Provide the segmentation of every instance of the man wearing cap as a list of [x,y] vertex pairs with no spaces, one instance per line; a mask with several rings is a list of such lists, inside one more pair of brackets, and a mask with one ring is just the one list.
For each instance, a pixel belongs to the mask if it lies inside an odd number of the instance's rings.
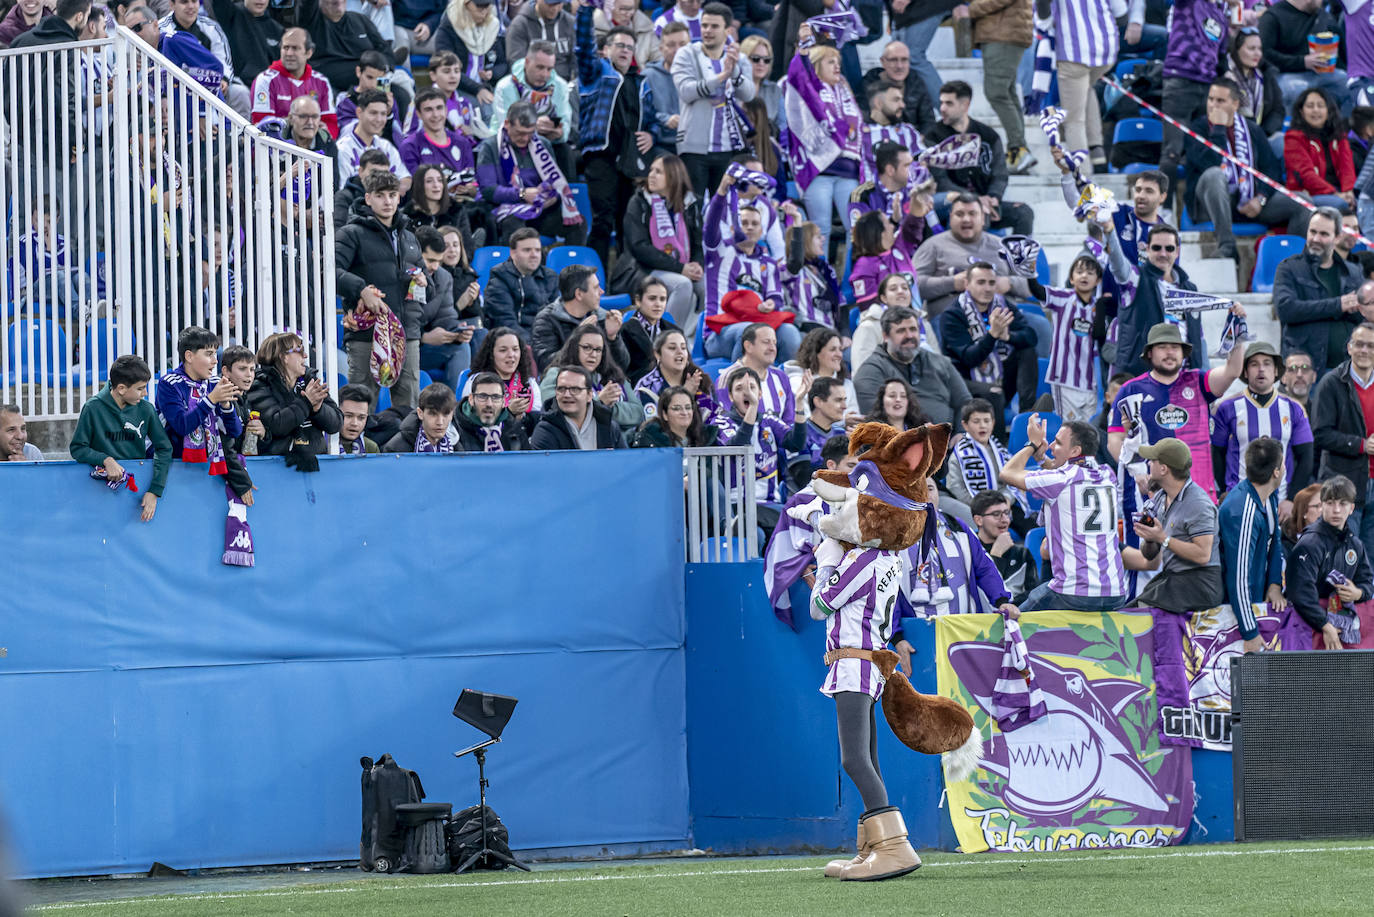
[[1314,212],[1308,222],[1305,251],[1281,261],[1275,272],[1273,302],[1282,329],[1282,349],[1287,354],[1299,349],[1311,355],[1311,365],[1319,379],[1346,359],[1346,343],[1355,327],[1363,320],[1359,292],[1363,280],[1358,266],[1342,257],[1336,250],[1336,241],[1340,228],[1340,213],[1333,208],[1321,207]]
[[1140,447],[1139,455],[1149,461],[1149,487],[1157,493],[1134,523],[1133,530],[1141,541],[1141,552],[1149,563],[1162,569],[1137,596],[1136,605],[1180,613],[1211,608],[1227,601],[1221,566],[1217,508],[1212,498],[1191,475],[1195,459],[1187,444],[1173,437],[1165,437],[1154,444]]
[[[1176,325],[1162,321],[1151,329],[1141,358],[1151,366],[1150,371],[1127,382],[1120,389],[1114,402],[1109,434],[1109,451],[1120,462],[1129,463],[1134,454],[1145,455],[1139,446],[1158,443],[1167,438],[1178,438],[1193,454],[1188,466],[1194,470],[1196,482],[1215,504],[1216,482],[1212,469],[1210,404],[1218,399],[1240,375],[1245,351],[1238,347],[1233,349],[1225,365],[1206,372],[1198,369],[1185,369],[1183,364],[1193,350]],[[1122,455],[1128,434],[1134,438],[1135,448]],[[1232,306],[1232,313],[1244,318],[1244,309],[1237,303]]]
[[1269,342],[1257,341],[1246,347],[1241,377],[1248,387],[1241,394],[1222,400],[1216,408],[1211,439],[1213,467],[1219,492],[1228,492],[1246,477],[1246,457],[1250,443],[1262,437],[1272,437],[1281,444],[1287,473],[1277,488],[1281,519],[1286,519],[1292,510],[1291,496],[1310,483],[1313,460],[1312,432],[1305,411],[1297,402],[1279,393],[1275,388],[1281,360],[1278,350]]

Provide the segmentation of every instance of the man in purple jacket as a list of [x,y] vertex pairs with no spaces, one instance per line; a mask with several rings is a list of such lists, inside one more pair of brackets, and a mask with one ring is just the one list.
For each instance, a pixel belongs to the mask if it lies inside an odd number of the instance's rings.
[[587,214],[581,214],[581,222],[570,222],[570,216],[566,214],[557,183],[565,180],[550,145],[536,133],[537,115],[531,102],[523,100],[510,105],[504,124],[495,135],[484,140],[478,149],[476,159],[477,176],[481,200],[492,208],[503,245],[514,230],[527,226],[537,229],[542,236],[561,237],[568,245],[583,245],[587,237]]
[[[1163,70],[1163,111],[1187,125],[1205,113],[1208,87],[1216,76],[1220,51],[1228,36],[1228,8],[1222,0],[1177,0],[1173,5],[1167,52]],[[1172,179],[1183,157],[1184,134],[1166,121],[1160,170]]]

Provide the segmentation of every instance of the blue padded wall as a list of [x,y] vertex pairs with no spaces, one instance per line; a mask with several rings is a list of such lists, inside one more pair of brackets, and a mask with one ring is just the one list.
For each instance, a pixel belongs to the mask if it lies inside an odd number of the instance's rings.
[[346,859],[358,856],[360,756],[388,753],[420,773],[431,802],[476,803],[475,763],[451,756],[479,735],[449,713],[460,690],[468,686],[521,698],[505,740],[489,754],[490,799],[521,849],[688,841],[686,758],[681,457],[674,449],[629,452],[324,459],[320,473],[302,475],[269,458],[249,462],[260,491],[250,514],[258,566],[248,569],[222,566],[224,490],[195,467],[175,466],[153,523],[138,522],[134,494],[113,494],[74,464],[10,467],[0,477],[0,555],[6,559],[8,600],[0,642],[0,731],[7,739],[0,767],[0,801],[24,876],[144,871],[156,860],[180,868]]

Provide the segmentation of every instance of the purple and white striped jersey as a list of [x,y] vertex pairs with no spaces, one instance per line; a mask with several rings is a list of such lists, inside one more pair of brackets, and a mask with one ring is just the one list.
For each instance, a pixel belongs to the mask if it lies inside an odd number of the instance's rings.
[[[849,551],[825,583],[813,595],[813,601],[828,615],[826,651],[841,648],[880,649],[885,647],[898,622],[897,600],[904,578],[905,565],[903,552],[856,548]],[[876,667],[869,660],[841,659],[831,664],[821,692],[829,696],[848,691],[870,694],[875,700],[881,696],[884,682]]]
[[[760,415],[774,417],[790,427],[795,423],[796,399],[786,372],[777,366],[770,366],[761,381],[761,392],[759,408]],[[715,382],[717,403],[722,406],[723,411],[728,411],[732,403],[725,384],[730,372],[744,364],[736,362],[725,368],[718,376]]]
[[1113,65],[1118,57],[1119,36],[1110,0],[1054,0],[1052,8],[1057,60],[1073,62],[1092,67]]
[[1026,475],[1027,492],[1046,501],[1041,511],[1054,573],[1049,587],[1060,594],[1084,597],[1123,596],[1127,591],[1124,568],[1118,541],[1116,480],[1112,472],[1091,458],[1079,458],[1054,469],[1033,471]]
[[701,41],[700,12],[694,17],[688,17],[675,5],[670,7],[654,20],[655,38],[661,40],[663,29],[669,22],[682,22],[687,25],[691,42]]
[[867,122],[862,125],[860,160],[860,183],[878,180],[874,150],[879,143],[892,142],[904,146],[914,156],[923,149],[921,138],[914,125],[904,122],[886,125]]
[[1250,442],[1261,437],[1271,437],[1280,441],[1284,449],[1286,475],[1278,490],[1279,500],[1288,499],[1288,485],[1291,481],[1295,466],[1292,446],[1314,442],[1314,438],[1305,410],[1289,397],[1274,392],[1267,406],[1260,406],[1248,390],[1242,394],[1223,400],[1215,409],[1211,445],[1226,449],[1225,487],[1229,492],[1246,474],[1245,452]]
[[1047,381],[1064,386],[1091,391],[1095,388],[1093,370],[1097,347],[1092,335],[1094,305],[1091,301],[1086,303],[1071,289],[1046,287],[1045,305],[1053,326],[1049,367],[1045,377]]

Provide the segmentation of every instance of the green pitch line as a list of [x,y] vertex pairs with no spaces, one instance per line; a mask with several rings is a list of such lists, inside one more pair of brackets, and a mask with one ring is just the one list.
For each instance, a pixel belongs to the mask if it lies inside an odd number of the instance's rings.
[[534,874],[506,872],[459,876],[368,876],[355,881],[245,891],[50,903],[33,907],[34,914],[104,917],[195,917],[199,915],[335,917],[429,917],[436,913],[479,913],[486,917],[541,917],[545,915],[784,917],[853,913],[856,906],[900,907],[922,915],[1136,915],[1155,917],[1184,907],[1205,915],[1369,915],[1369,889],[1374,887],[1374,842],[1308,842],[1041,855],[928,853],[924,867],[908,877],[881,883],[843,883],[820,876],[826,858],[717,859],[537,870]]

